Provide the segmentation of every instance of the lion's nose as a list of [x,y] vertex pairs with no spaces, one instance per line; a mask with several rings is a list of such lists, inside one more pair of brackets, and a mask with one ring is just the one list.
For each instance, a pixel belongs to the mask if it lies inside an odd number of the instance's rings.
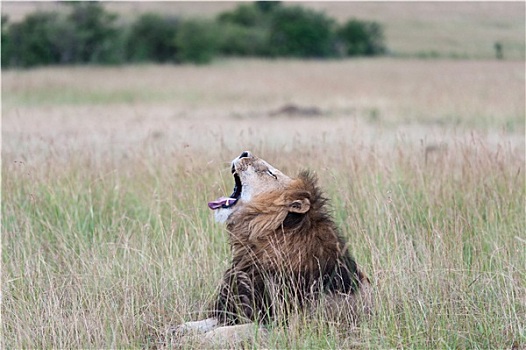
[[240,158],[247,158],[252,157],[251,153],[248,151],[244,151],[244,153],[243,151],[239,157]]

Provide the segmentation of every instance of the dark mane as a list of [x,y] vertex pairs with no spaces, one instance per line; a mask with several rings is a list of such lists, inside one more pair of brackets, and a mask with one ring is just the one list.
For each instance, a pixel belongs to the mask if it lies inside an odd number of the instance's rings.
[[[309,171],[302,171],[285,191],[268,193],[253,199],[251,203],[234,213],[227,226],[230,234],[233,258],[231,266],[226,272],[210,316],[216,318],[226,324],[234,324],[247,319],[266,323],[276,315],[276,301],[287,299],[287,305],[302,306],[306,300],[317,300],[322,293],[332,294],[336,293],[353,294],[366,278],[358,269],[356,263],[349,253],[346,244],[327,209],[327,201],[317,184],[317,177]],[[310,204],[310,209],[304,214],[287,210],[288,202],[298,198],[306,198]]]

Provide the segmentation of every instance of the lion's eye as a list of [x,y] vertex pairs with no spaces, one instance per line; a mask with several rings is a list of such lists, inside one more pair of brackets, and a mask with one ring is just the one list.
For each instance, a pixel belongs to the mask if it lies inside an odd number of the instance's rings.
[[271,170],[267,170],[267,173],[272,176],[277,180],[277,176],[273,173],[272,172]]

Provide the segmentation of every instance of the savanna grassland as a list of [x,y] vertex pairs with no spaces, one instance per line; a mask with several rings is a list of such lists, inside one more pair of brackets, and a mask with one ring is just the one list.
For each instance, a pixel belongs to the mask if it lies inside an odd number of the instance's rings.
[[[229,261],[227,233],[215,222],[206,202],[231,193],[230,160],[247,148],[291,176],[304,168],[316,172],[328,197],[335,220],[350,243],[350,249],[373,283],[374,313],[357,324],[329,322],[320,314],[301,317],[287,328],[270,328],[268,337],[245,346],[256,348],[310,348],[526,349],[526,246],[524,2],[380,3],[305,2],[342,22],[351,16],[383,23],[391,58],[322,61],[233,59],[217,60],[210,66],[150,65],[115,67],[63,67],[2,71],[2,183],[1,192],[2,273],[1,348],[154,348],[166,326],[202,318]],[[237,5],[229,2],[109,3],[108,9],[130,16],[154,10],[172,14],[211,16]],[[62,4],[2,2],[2,12],[14,20],[36,9],[55,9]],[[494,43],[503,44],[504,61],[495,60]]]
[[228,162],[247,148],[290,175],[306,168],[316,171],[329,199],[335,219],[350,242],[351,251],[373,281],[375,313],[358,324],[325,322],[322,317],[306,318],[288,329],[272,328],[267,339],[253,347],[282,348],[525,348],[526,344],[526,247],[524,157],[524,61],[436,61],[376,59],[335,61],[294,61],[224,60],[209,66],[156,66],[47,68],[2,72],[2,339],[4,348],[116,348],[153,347],[166,326],[201,318],[230,259],[225,229],[214,222],[206,201],[229,194],[233,185]]

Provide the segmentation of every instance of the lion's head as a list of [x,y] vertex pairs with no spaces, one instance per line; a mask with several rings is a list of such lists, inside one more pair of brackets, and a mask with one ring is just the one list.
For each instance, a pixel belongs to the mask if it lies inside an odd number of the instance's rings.
[[[231,214],[256,201],[262,196],[271,196],[274,194],[283,194],[285,190],[293,184],[294,180],[289,177],[265,161],[253,155],[247,151],[243,151],[241,155],[232,161],[232,173],[234,178],[235,184],[232,194],[228,197],[221,197],[214,201],[208,203],[210,209],[215,210],[215,217],[218,222],[226,222]],[[289,198],[290,202],[282,204],[288,205],[288,211],[293,212],[303,212],[307,211],[309,206],[308,199],[304,198]]]
[[246,151],[232,161],[232,171],[235,184],[233,192],[229,197],[223,197],[209,203],[209,207],[215,211],[216,220],[225,223],[229,234],[232,256],[232,266],[226,273],[212,316],[226,322],[229,318],[234,320],[240,315],[249,319],[264,319],[275,312],[274,307],[288,295],[301,305],[305,299],[316,298],[322,293],[354,293],[367,278],[360,272],[354,260],[349,253],[346,240],[342,238],[327,208],[327,201],[317,184],[317,177],[308,171],[303,171],[292,179],[265,161]]

